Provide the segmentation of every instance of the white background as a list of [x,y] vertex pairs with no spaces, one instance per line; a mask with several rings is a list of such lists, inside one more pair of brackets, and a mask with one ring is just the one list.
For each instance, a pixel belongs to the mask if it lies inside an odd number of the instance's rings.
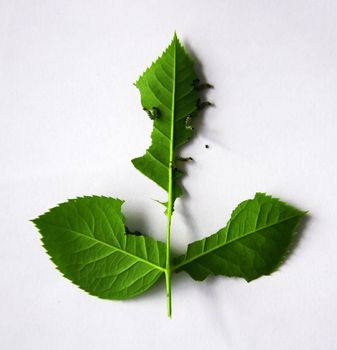
[[[337,160],[337,3],[333,1],[181,1],[65,1],[0,0],[0,226],[0,348],[6,349],[216,349],[331,350],[337,348]],[[41,247],[38,234],[29,220],[68,198],[88,194],[108,195],[125,199],[124,211],[128,226],[164,240],[165,222],[163,208],[151,199],[165,200],[165,193],[132,167],[130,160],[143,154],[149,144],[151,123],[140,107],[139,93],[132,83],[169,43],[174,30],[191,53],[203,64],[196,67],[216,88],[208,92],[208,98],[216,104],[199,119],[196,138],[181,153],[196,160],[188,166],[183,184],[189,194],[177,201],[173,225],[173,247],[178,252],[183,252],[186,243],[212,233],[224,226],[233,208],[240,202],[261,191],[277,196],[310,213],[297,248],[278,272],[250,283],[237,279],[210,277],[203,283],[197,283],[184,273],[173,277],[173,320],[166,317],[164,284],[160,283],[145,295],[127,302],[106,301],[89,296],[60,275]]]

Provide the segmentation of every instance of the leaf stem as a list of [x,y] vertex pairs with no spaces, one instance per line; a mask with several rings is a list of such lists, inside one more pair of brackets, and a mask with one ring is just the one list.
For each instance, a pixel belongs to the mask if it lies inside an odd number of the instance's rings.
[[171,221],[173,210],[173,172],[174,150],[174,132],[175,110],[175,101],[176,67],[176,34],[174,40],[174,58],[173,60],[174,64],[173,68],[172,91],[171,119],[170,130],[170,146],[169,169],[168,198],[166,215],[167,215],[166,247],[166,272],[165,270],[166,284],[167,308],[168,317],[171,318],[172,313],[171,298],[171,253],[170,249],[171,227]]
[[170,205],[168,203],[168,209],[167,213],[168,219],[167,223],[166,242],[166,268],[165,272],[166,284],[167,309],[167,313],[169,318],[171,318],[172,313],[171,300],[171,266],[170,245],[170,238],[171,224],[172,208],[172,204],[171,206],[171,210],[169,209]]

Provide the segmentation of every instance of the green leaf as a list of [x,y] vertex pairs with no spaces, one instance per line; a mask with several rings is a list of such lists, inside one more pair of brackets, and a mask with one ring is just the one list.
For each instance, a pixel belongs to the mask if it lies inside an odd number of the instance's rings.
[[226,227],[211,236],[190,244],[187,253],[171,261],[171,225],[175,199],[183,193],[179,183],[182,172],[177,167],[178,163],[194,160],[190,157],[182,157],[179,153],[180,148],[192,137],[194,118],[198,110],[211,104],[207,102],[200,102],[197,92],[204,88],[212,88],[210,84],[200,84],[194,71],[194,64],[174,33],[172,41],[164,52],[140,77],[135,84],[140,91],[142,108],[153,122],[151,137],[152,143],[143,156],[131,160],[135,167],[167,192],[167,200],[157,202],[165,206],[167,218],[166,231],[166,244],[143,235],[137,231],[132,232],[125,225],[125,221],[121,211],[122,201],[117,199],[96,196],[73,199],[54,208],[33,221],[41,234],[43,244],[52,260],[65,277],[90,294],[107,299],[128,299],[143,293],[165,274],[167,309],[167,314],[171,318],[171,272],[187,271],[195,280],[203,280],[210,275],[219,275],[241,277],[249,281],[274,272],[285,258],[294,240],[297,227],[305,213],[277,199],[258,192],[254,198],[241,203],[234,211]]
[[134,297],[142,293],[152,286],[164,272],[165,260],[165,244],[145,236],[127,234],[121,209],[123,201],[113,198],[93,196],[73,199],[57,206],[33,221],[41,233],[43,244],[51,258],[63,275],[90,294],[107,299],[126,299]]
[[[153,120],[153,130],[151,135],[152,143],[143,156],[132,160],[132,162],[137,169],[156,183],[166,191],[169,192],[170,188],[170,180],[172,184],[172,202],[183,193],[178,181],[182,174],[175,166],[174,161],[177,149],[186,143],[191,137],[193,132],[191,125],[187,125],[187,120],[191,122],[197,110],[198,96],[195,83],[197,79],[193,68],[194,64],[179,41],[175,34],[172,41],[165,51],[143,74],[137,81],[135,85],[139,89],[141,96],[141,104]],[[169,173],[173,167],[172,175]]]
[[219,275],[241,277],[249,281],[253,280],[263,275],[268,275],[275,271],[285,258],[293,242],[298,224],[305,213],[276,199],[258,192],[253,199],[242,202],[234,211],[226,227],[206,238],[190,244],[185,255],[180,256],[175,260],[173,270],[178,271],[187,271],[193,279],[200,281],[211,275]]

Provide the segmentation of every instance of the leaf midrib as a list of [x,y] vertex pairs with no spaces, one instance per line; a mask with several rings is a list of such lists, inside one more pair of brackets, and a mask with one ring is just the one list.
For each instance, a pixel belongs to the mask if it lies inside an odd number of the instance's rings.
[[[180,268],[200,258],[227,245],[240,240],[248,236],[268,228],[284,222],[289,221],[297,217],[300,217],[305,215],[305,213],[299,213],[299,214],[292,216],[269,225],[264,226],[254,231],[249,232],[244,235],[243,235],[238,238],[227,241],[226,241],[222,244],[218,245],[215,247],[203,252],[204,253],[196,255],[192,258],[187,260],[185,260],[181,263],[172,267],[172,271],[176,271]],[[200,240],[204,242],[207,240],[205,239]],[[188,253],[186,252],[185,256]]]
[[174,46],[173,67],[172,90],[171,112],[170,129],[170,140],[169,157],[168,192],[168,216],[172,216],[173,204],[172,196],[173,182],[173,165],[174,151],[175,117],[175,106],[176,92],[175,94],[176,88],[176,66],[177,44],[175,38],[174,42]]
[[101,244],[119,252],[132,257],[133,258],[151,266],[163,272],[165,272],[165,268],[164,268],[140,257],[129,252],[125,250],[123,250],[105,242],[99,240],[94,237],[90,236],[88,236],[78,231],[71,229],[58,226],[53,224],[47,224],[49,223],[45,224],[45,225],[53,227],[62,230],[74,233],[75,234],[82,236],[97,243]]

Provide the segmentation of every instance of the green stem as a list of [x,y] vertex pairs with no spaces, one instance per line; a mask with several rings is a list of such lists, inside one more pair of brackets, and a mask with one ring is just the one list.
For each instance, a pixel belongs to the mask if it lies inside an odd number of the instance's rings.
[[168,316],[170,319],[172,314],[171,299],[171,267],[170,246],[170,238],[171,224],[172,208],[172,204],[171,207],[171,211],[170,208],[169,210],[170,206],[168,203],[168,209],[167,213],[168,219],[167,223],[166,244],[166,268],[165,272],[166,282],[166,286],[167,306],[167,310]]
[[166,285],[167,307],[168,317],[171,318],[172,311],[171,302],[171,262],[170,245],[171,227],[171,223],[173,208],[173,197],[172,193],[173,183],[173,146],[170,156],[169,179],[168,193],[167,214],[166,212],[167,218],[166,244],[166,267],[165,269]]
[[173,210],[173,171],[174,149],[174,130],[175,108],[175,91],[176,69],[176,47],[174,47],[174,59],[173,76],[172,97],[171,114],[170,137],[171,142],[170,145],[169,171],[168,195],[167,210],[167,220],[166,243],[166,271],[165,269],[166,285],[167,307],[168,316],[170,319],[172,314],[171,299],[171,254],[170,247],[171,225],[171,221]]

